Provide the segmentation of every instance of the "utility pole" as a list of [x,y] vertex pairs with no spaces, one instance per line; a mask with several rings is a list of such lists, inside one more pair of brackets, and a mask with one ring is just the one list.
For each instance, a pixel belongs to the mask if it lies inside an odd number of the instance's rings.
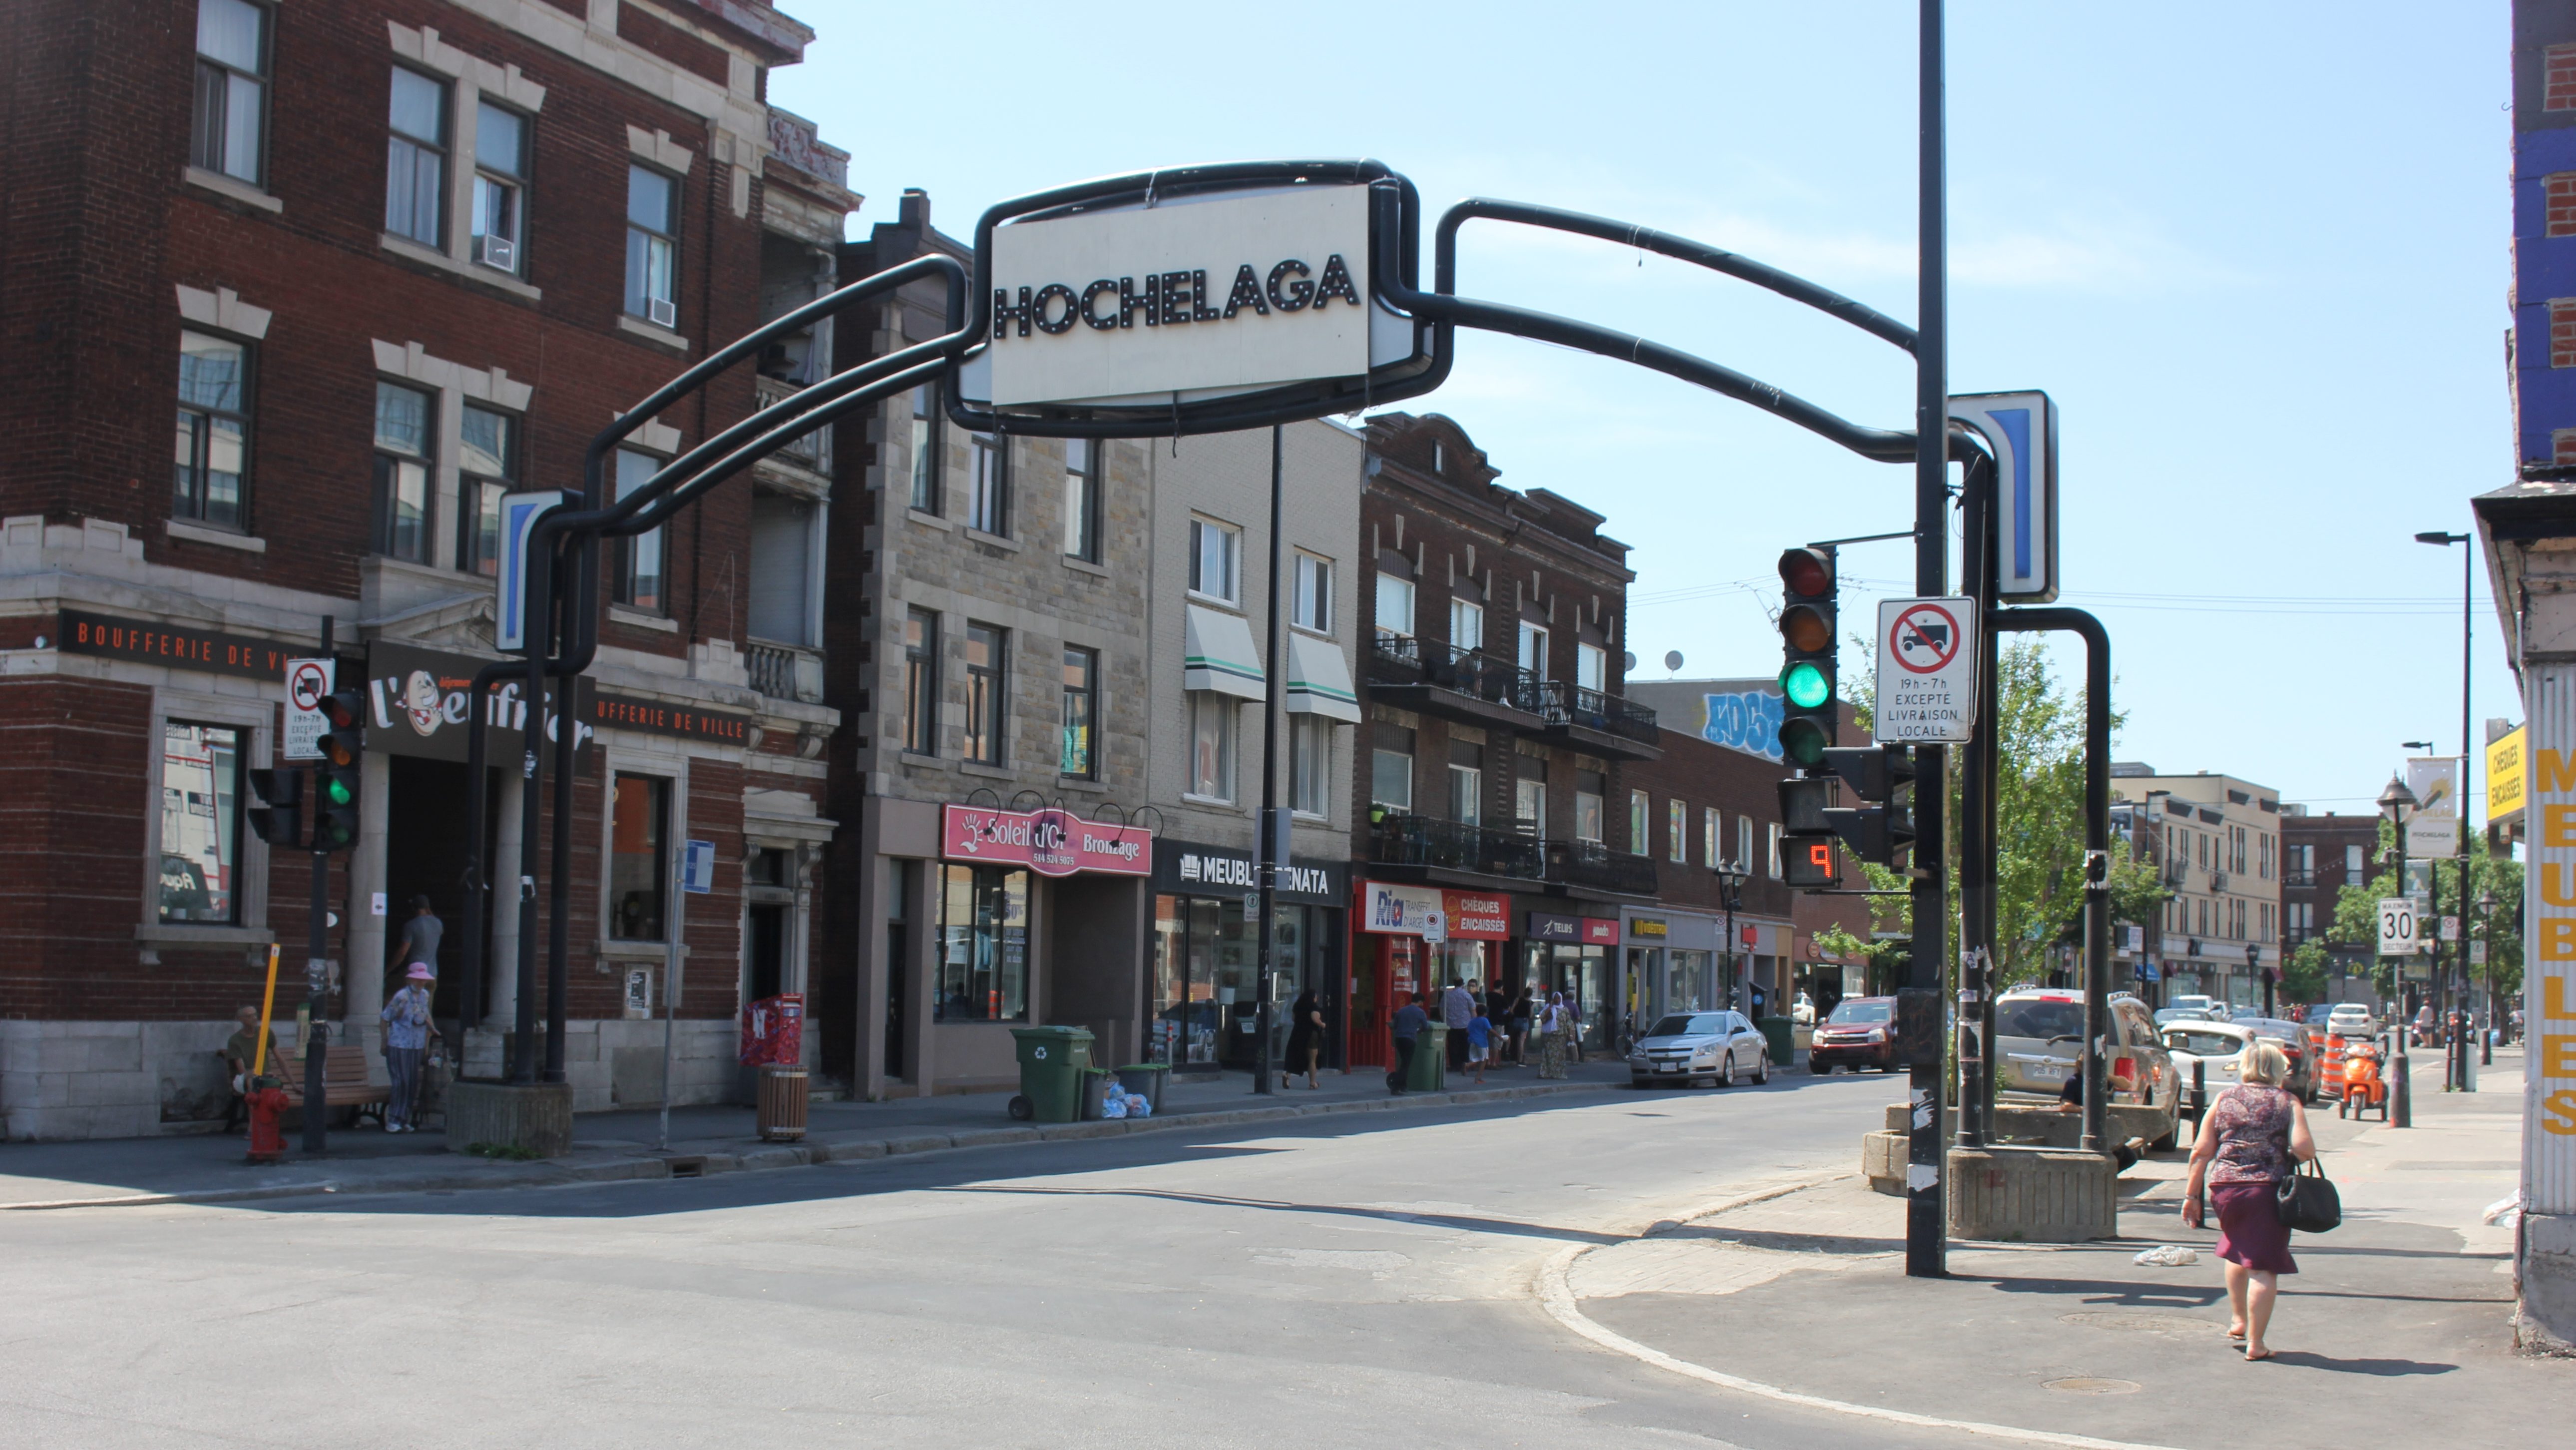
[[[1914,799],[1918,836],[1911,896],[1911,956],[1907,983],[1899,1002],[1899,1038],[1910,1061],[1906,1273],[1912,1277],[1946,1277],[1946,1220],[1940,1123],[1942,1002],[1946,932],[1944,747],[1919,745]],[[1918,287],[1915,489],[1916,593],[1929,597],[1947,593],[1947,516],[1946,247],[1943,0],[1919,0]]]
[[1272,983],[1278,872],[1286,865],[1288,843],[1283,816],[1277,806],[1277,726],[1286,667],[1280,600],[1281,591],[1284,448],[1284,425],[1272,425],[1267,596],[1268,633],[1264,699],[1262,789],[1257,831],[1258,932],[1255,1031],[1257,1037],[1255,1095],[1271,1095],[1274,1067],[1272,1035]]
[[[2396,1015],[2390,1026],[2389,1082],[2391,1127],[2411,1128],[2411,1090],[2406,1036],[2408,1029],[2405,982],[2407,964],[2401,959],[2395,970]],[[2418,802],[2401,779],[2393,778],[2376,802],[2394,828],[2395,889],[2403,894],[2405,887],[2406,842],[2405,835],[2407,819]]]
[[[327,1009],[328,1005],[327,954],[329,866],[332,853],[323,846],[322,819],[326,805],[319,784],[322,772],[315,770],[316,788],[312,793],[311,875],[308,920],[308,997],[302,1137],[306,1155],[321,1156],[327,1148]],[[323,616],[319,638],[319,658],[333,660],[335,617]],[[336,661],[333,667],[333,691],[340,690]]]

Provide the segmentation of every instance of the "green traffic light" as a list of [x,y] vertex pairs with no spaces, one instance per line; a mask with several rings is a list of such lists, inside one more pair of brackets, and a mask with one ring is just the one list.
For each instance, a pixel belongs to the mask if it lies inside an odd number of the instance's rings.
[[1792,665],[1782,673],[1780,681],[1784,696],[1791,705],[1801,709],[1812,709],[1828,703],[1832,695],[1832,685],[1822,669],[1812,662],[1801,661]]
[[1814,768],[1823,761],[1827,745],[1827,738],[1821,725],[1813,719],[1799,718],[1784,722],[1777,733],[1783,753],[1791,764],[1804,768]]
[[350,804],[355,798],[346,781],[335,778],[326,779],[324,791],[330,803],[336,806]]

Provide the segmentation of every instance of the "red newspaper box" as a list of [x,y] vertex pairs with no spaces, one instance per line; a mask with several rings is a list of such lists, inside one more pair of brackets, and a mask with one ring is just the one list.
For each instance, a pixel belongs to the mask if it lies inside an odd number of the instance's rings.
[[802,994],[785,994],[752,1002],[742,1010],[739,1040],[739,1062],[745,1066],[797,1066],[801,1060],[801,1039],[804,1004]]

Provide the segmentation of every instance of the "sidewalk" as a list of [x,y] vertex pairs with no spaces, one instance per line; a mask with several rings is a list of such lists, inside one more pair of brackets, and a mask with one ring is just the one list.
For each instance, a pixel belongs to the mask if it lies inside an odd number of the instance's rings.
[[[2227,1312],[2214,1232],[2181,1225],[2182,1158],[2151,1161],[2123,1179],[2122,1240],[2075,1246],[1953,1244],[1947,1281],[1904,1278],[1902,1207],[1847,1176],[1583,1253],[1562,1270],[1578,1333],[1669,1370],[1694,1368],[1858,1407],[2089,1436],[2114,1442],[2224,1450],[2291,1428],[2307,1444],[2431,1442],[2446,1421],[2490,1445],[2564,1445],[2563,1409],[2576,1389],[2576,1365],[2512,1354],[2511,1229],[2483,1225],[2480,1211],[2513,1191],[2518,1171],[2522,1051],[2499,1051],[2475,1095],[2443,1094],[2438,1059],[2416,1074],[2413,1129],[2357,1125],[2312,1112],[2323,1160],[2344,1199],[2345,1225],[2327,1236],[2299,1236],[2270,1337],[2277,1359],[2250,1365],[2225,1340]],[[2159,1242],[2194,1246],[2201,1262],[2170,1270],[2136,1266],[2132,1256]]]
[[298,1134],[289,1133],[290,1161],[264,1169],[243,1164],[244,1139],[213,1134],[59,1143],[0,1144],[0,1210],[184,1202],[225,1202],[310,1194],[476,1189],[715,1174],[979,1147],[1270,1121],[1322,1114],[1433,1110],[1608,1089],[1628,1083],[1625,1064],[1596,1058],[1560,1082],[1537,1082],[1534,1067],[1496,1069],[1481,1088],[1458,1074],[1444,1092],[1391,1096],[1376,1068],[1319,1074],[1317,1091],[1299,1085],[1266,1097],[1254,1095],[1248,1073],[1176,1078],[1166,1086],[1162,1111],[1150,1119],[1033,1125],[1010,1119],[1007,1092],[810,1105],[807,1137],[799,1143],[763,1143],[750,1106],[685,1107],[671,1111],[669,1147],[656,1150],[660,1113],[650,1108],[578,1115],[571,1154],[538,1162],[495,1161],[450,1152],[442,1132],[389,1135],[375,1128],[333,1131],[325,1158],[302,1159]]

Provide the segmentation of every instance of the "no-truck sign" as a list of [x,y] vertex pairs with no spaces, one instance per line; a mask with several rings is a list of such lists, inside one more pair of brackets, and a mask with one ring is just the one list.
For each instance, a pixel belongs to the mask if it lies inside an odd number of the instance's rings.
[[1881,600],[1878,608],[1875,738],[1883,742],[1963,743],[1973,738],[1977,709],[1976,601],[1966,596]]
[[309,760],[323,757],[319,742],[327,727],[320,706],[333,690],[334,661],[326,658],[301,658],[288,660],[285,675],[286,699],[280,757],[290,760]]

